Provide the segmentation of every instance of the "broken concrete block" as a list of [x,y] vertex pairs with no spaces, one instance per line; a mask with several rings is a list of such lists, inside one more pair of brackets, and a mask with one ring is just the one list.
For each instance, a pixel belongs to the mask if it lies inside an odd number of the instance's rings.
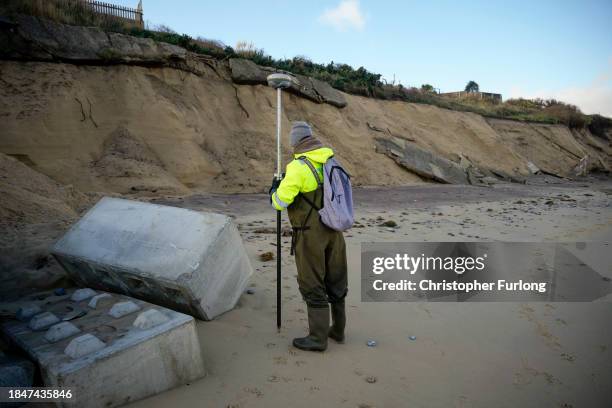
[[[108,315],[113,303],[99,301],[97,308],[69,323],[79,328],[81,332],[50,343],[46,337],[50,332],[31,331],[26,322],[8,321],[0,325],[0,329],[8,340],[20,347],[40,366],[43,384],[47,387],[64,387],[72,389],[77,399],[68,406],[81,406],[107,408],[119,406],[154,395],[180,385],[194,381],[205,374],[194,320],[191,316],[126,296],[114,294],[112,298],[117,303],[134,303],[141,313],[131,313],[116,319]],[[67,289],[69,296],[61,297],[54,296],[51,291],[33,296],[37,305],[46,312],[61,316],[68,307],[74,307],[74,302],[69,300],[73,290]],[[0,370],[0,380],[5,379]]]
[[50,327],[47,331],[44,336],[45,340],[54,343],[74,335],[81,331],[73,324],[69,322],[61,322]]
[[43,330],[54,324],[59,322],[60,320],[55,314],[48,312],[44,312],[36,315],[32,317],[29,323],[29,328],[35,331]]
[[33,304],[29,304],[23,306],[19,308],[16,314],[16,318],[21,321],[27,321],[33,316],[42,312],[42,309],[37,305]]
[[105,299],[108,300],[112,299],[112,295],[111,295],[107,293],[102,293],[91,298],[87,306],[93,309],[96,309],[99,302],[101,302]]
[[84,288],[80,289],[77,289],[73,294],[70,299],[75,302],[79,302],[86,299],[90,298],[96,295],[97,293],[91,289],[89,288]]
[[465,170],[455,163],[422,148],[413,143],[407,141],[396,137],[390,139],[376,138],[376,151],[385,154],[393,159],[399,164],[414,173],[425,178],[448,184],[468,184],[468,178]]
[[124,316],[137,311],[140,309],[134,302],[130,301],[120,302],[113,305],[108,314],[115,318],[120,318]]
[[585,176],[588,174],[589,164],[589,155],[585,155],[574,168],[573,171],[574,175],[579,176]]
[[150,310],[140,313],[134,322],[133,326],[142,329],[148,329],[155,326],[165,322],[169,319],[168,317],[158,310],[154,309],[150,309]]
[[[35,367],[32,362],[20,356],[4,354],[0,354],[0,387],[32,387],[33,383]],[[0,406],[4,406],[1,403]]]
[[52,253],[73,278],[84,286],[126,294],[193,315],[204,320],[209,320],[233,308],[246,287],[252,270],[239,233],[229,217],[220,214],[199,212],[183,209],[140,202],[106,197],[101,200],[53,246]]
[[339,108],[343,108],[347,106],[347,102],[345,97],[343,93],[334,88],[328,83],[311,77],[310,80],[315,91],[322,99],[325,102],[331,105]]
[[88,333],[87,333],[72,340],[65,349],[64,353],[74,359],[80,358],[102,349],[106,347],[105,343],[101,341],[96,337]]
[[529,161],[527,163],[527,167],[531,174],[536,174],[540,172],[540,170],[533,162]]

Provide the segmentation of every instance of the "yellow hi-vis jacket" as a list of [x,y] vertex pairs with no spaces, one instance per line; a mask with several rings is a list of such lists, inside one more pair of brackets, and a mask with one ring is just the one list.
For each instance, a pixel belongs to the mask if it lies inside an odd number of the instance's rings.
[[304,156],[311,162],[319,174],[321,180],[323,180],[323,165],[333,154],[332,148],[323,147],[303,153],[294,154],[294,159],[286,167],[286,173],[277,190],[273,193],[271,198],[273,207],[278,210],[282,210],[288,207],[299,193],[304,193],[316,190],[318,186],[314,175],[308,165],[298,158]]

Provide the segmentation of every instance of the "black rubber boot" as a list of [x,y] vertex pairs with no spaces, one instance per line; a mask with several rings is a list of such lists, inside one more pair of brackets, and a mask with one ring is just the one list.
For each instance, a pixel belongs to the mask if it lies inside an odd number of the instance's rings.
[[344,343],[345,339],[344,332],[346,324],[345,303],[344,301],[337,303],[332,303],[331,306],[332,326],[329,329],[328,336],[334,340],[339,343]]
[[296,338],[293,340],[293,344],[296,348],[307,351],[324,351],[327,347],[327,337],[330,318],[328,306],[322,307],[316,307],[308,306],[309,335],[301,338]]

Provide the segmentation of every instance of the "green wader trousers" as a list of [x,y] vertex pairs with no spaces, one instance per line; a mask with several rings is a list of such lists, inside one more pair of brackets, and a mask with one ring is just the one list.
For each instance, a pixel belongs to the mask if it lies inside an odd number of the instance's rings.
[[321,208],[323,195],[322,186],[315,191],[299,194],[288,208],[288,215],[293,228],[292,243],[298,274],[297,278],[300,292],[307,305],[311,307],[328,307],[328,302],[333,304],[343,302],[348,290],[346,246],[342,232],[334,231],[323,224],[320,220],[318,212],[308,201]]

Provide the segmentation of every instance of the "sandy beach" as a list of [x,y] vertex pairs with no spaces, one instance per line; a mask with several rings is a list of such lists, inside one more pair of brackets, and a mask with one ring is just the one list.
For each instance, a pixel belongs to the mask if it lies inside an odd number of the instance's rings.
[[[255,293],[243,295],[236,309],[210,322],[198,322],[197,326],[208,375],[201,380],[131,405],[135,407],[190,406],[230,407],[309,406],[340,407],[519,407],[605,407],[612,399],[612,327],[610,302],[576,303],[367,303],[360,301],[360,246],[361,242],[442,241],[608,241],[612,236],[612,212],[609,207],[610,182],[524,185],[506,184],[489,188],[431,185],[387,189],[369,188],[356,190],[357,219],[364,228],[354,228],[346,234],[349,256],[349,281],[347,342],[343,346],[332,342],[325,353],[307,353],[291,347],[291,339],[304,333],[307,325],[305,307],[297,290],[295,265],[289,254],[289,236],[283,239],[283,328],[278,334],[275,325],[275,261],[261,262],[259,255],[275,248],[274,213],[268,208],[266,195],[203,195],[153,201],[200,210],[212,210],[233,216],[240,229],[255,272],[250,286]],[[386,220],[396,221],[397,229],[380,226]],[[377,347],[366,347],[367,340],[377,340]]]

